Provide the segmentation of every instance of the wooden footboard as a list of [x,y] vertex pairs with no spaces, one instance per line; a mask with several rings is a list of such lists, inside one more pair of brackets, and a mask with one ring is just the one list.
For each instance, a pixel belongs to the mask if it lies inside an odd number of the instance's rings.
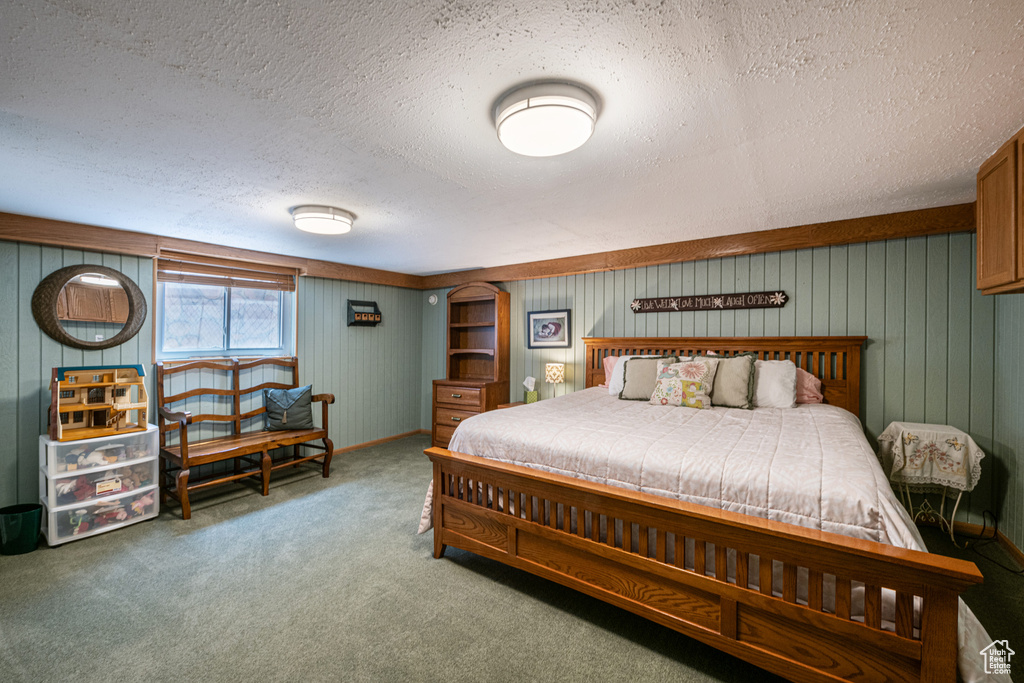
[[[434,555],[439,558],[449,544],[555,581],[654,621],[794,681],[956,681],[958,595],[983,577],[972,563],[747,516],[433,448],[426,451],[433,464]],[[883,590],[895,592],[894,630],[883,629]],[[798,584],[806,586],[806,598],[798,599]],[[692,542],[693,554],[682,552]]]

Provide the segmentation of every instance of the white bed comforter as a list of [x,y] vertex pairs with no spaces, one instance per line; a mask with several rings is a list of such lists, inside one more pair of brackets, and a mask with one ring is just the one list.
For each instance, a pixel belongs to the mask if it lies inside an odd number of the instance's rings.
[[[898,502],[855,416],[839,407],[809,404],[792,409],[741,410],[722,408],[700,410],[649,405],[645,402],[619,400],[598,387],[534,404],[480,414],[461,423],[449,446],[451,450],[714,507],[912,549],[927,550],[914,524]],[[979,650],[991,642],[980,623],[961,600],[960,671],[965,681],[996,679],[984,675]],[[429,490],[419,531],[430,529],[431,496]]]

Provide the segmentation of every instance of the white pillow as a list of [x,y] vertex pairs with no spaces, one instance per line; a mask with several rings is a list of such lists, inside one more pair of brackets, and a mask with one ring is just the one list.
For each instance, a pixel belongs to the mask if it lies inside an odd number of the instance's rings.
[[754,377],[755,386],[754,397],[754,407],[767,408],[792,408],[796,406],[796,365],[791,361],[787,360],[775,361],[757,360],[755,364]]
[[[652,355],[625,355],[619,356],[615,364],[611,377],[606,379],[609,394],[613,396],[618,397],[624,387],[625,361],[631,358],[657,358],[662,357],[662,353]],[[677,361],[689,361],[690,357],[679,357]]]

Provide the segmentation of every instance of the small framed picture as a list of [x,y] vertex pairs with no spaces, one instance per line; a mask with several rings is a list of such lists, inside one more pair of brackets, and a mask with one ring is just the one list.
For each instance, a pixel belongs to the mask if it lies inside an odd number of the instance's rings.
[[549,311],[528,312],[527,317],[527,336],[528,348],[570,348],[572,340],[570,322],[571,310],[553,310]]

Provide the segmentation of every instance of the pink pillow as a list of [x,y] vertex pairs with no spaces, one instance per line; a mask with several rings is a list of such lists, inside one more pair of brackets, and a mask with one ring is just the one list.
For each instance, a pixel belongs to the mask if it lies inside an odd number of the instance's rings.
[[605,381],[597,386],[603,387],[607,387],[617,361],[619,357],[610,355],[603,358],[603,365]]
[[821,391],[822,384],[820,379],[803,369],[798,367],[796,370],[796,404],[818,404],[823,403],[823,395]]

